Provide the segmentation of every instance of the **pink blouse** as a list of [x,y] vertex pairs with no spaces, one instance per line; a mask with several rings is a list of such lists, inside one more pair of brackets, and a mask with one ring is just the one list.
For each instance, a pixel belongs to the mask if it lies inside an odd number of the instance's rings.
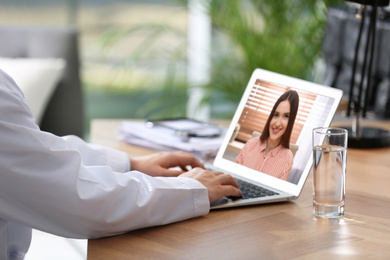
[[235,162],[270,175],[279,178],[283,180],[287,180],[293,164],[293,155],[290,149],[284,147],[280,145],[273,149],[265,156],[266,143],[262,143],[258,137],[249,140],[242,149],[239,154],[235,160]]

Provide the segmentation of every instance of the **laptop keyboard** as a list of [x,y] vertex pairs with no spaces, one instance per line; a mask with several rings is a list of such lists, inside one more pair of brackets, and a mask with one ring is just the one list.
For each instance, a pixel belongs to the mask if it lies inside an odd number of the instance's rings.
[[242,197],[238,197],[230,196],[229,198],[233,200],[240,199],[248,199],[262,197],[277,195],[279,195],[279,193],[274,192],[265,188],[249,183],[239,179],[236,179],[239,185],[239,189],[241,190],[243,194]]

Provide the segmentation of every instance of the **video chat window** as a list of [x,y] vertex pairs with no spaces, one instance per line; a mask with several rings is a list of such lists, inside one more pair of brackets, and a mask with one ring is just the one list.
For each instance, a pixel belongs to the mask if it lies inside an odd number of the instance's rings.
[[290,142],[290,149],[293,154],[293,164],[287,181],[297,184],[308,159],[311,154],[311,130],[316,126],[323,124],[334,100],[327,97],[323,97],[312,93],[298,90],[288,86],[284,86],[270,82],[257,79],[246,102],[240,117],[237,123],[237,130],[231,138],[223,157],[234,162],[241,150],[247,142],[253,138],[258,138],[261,134],[275,103],[282,94],[289,90],[293,89],[299,94],[299,104],[296,118],[291,135]]

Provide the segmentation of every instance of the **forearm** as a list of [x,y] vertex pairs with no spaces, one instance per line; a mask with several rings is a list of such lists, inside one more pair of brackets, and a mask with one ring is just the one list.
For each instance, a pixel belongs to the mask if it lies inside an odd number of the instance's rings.
[[71,149],[76,150],[80,153],[82,160],[83,164],[87,166],[101,166],[106,165],[111,167],[115,171],[120,172],[124,172],[130,170],[129,158],[126,153],[108,147],[87,143],[78,137],[74,136],[65,136],[61,138],[66,142],[67,149]]
[[[145,227],[165,224],[207,214],[209,210],[209,201],[206,188],[196,181],[188,178],[157,178],[148,176],[138,172],[120,173],[110,172],[109,167],[94,167],[90,169],[82,167],[77,175],[45,177],[39,180],[27,180],[28,186],[21,178],[22,184],[14,180],[16,188],[10,186],[8,190],[2,187],[0,192],[9,195],[10,199],[3,200],[0,214],[8,220],[61,236],[77,238],[93,238],[113,235]],[[23,192],[17,190],[23,186]]]
[[2,154],[11,154],[17,151],[18,155],[10,157],[4,156],[0,158],[0,163],[3,172],[0,184],[0,216],[5,219],[51,233],[66,237],[85,238],[107,236],[149,226],[160,225],[206,214],[209,209],[209,201],[206,188],[197,181],[185,178],[154,178],[138,172],[129,172],[125,173],[114,171],[115,166],[102,165],[106,159],[106,154],[96,159],[98,163],[93,164],[93,158],[85,158],[79,150],[64,144],[62,138],[39,132],[26,132],[21,140],[17,128],[4,129],[9,138],[3,141],[5,145],[1,148]]

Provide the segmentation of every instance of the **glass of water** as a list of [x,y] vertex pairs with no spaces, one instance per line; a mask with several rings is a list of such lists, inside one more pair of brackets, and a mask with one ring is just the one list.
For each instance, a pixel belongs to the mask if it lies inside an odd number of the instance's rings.
[[345,198],[345,179],[346,169],[347,147],[348,134],[347,130],[340,128],[325,128],[322,127],[313,129],[312,135],[313,139],[313,212],[316,217],[325,218],[340,218],[344,216]]

